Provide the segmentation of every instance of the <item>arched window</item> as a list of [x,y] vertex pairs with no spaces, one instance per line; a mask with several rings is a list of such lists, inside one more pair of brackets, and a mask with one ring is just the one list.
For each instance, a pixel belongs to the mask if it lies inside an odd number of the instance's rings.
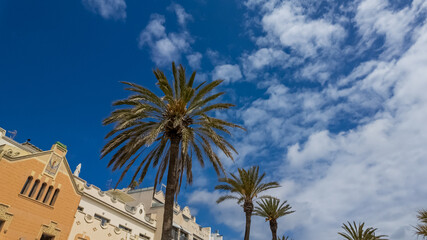
[[44,192],[47,185],[46,183],[43,183],[37,195],[36,200],[40,200]]
[[34,184],[28,196],[30,197],[34,197],[33,196],[35,193],[39,184],[40,180],[37,179]]
[[26,181],[20,193],[21,194],[26,194],[27,190],[28,192],[29,186],[30,186],[33,179],[33,177],[31,176],[29,176]]
[[49,187],[43,200],[43,203],[47,203],[49,199],[53,189],[53,186],[49,186]]
[[56,189],[51,200],[49,205],[52,206],[55,204],[57,198],[59,193],[59,189]]

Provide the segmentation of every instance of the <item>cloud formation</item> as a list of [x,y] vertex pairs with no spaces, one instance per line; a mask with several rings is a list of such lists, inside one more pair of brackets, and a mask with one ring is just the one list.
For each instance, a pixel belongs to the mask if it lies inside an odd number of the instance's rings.
[[179,24],[183,27],[186,27],[186,23],[189,21],[193,20],[193,17],[185,11],[185,10],[181,5],[174,3],[168,7],[169,10],[174,11],[177,17],[177,20]]
[[125,0],[82,0],[83,3],[85,7],[94,12],[102,16],[103,18],[108,19],[126,19],[126,4]]
[[224,80],[225,83],[229,83],[234,82],[241,79],[242,78],[242,74],[238,65],[224,64],[225,65],[220,65],[215,67],[212,73],[212,77],[215,81],[215,79],[220,79]]
[[149,22],[145,28],[140,34],[138,44],[138,46],[141,48],[148,46],[150,51],[152,60],[159,66],[164,66],[171,63],[173,61],[179,62],[181,58],[182,53],[190,52],[191,48],[190,44],[194,41],[190,35],[187,31],[175,32],[167,33],[164,25],[165,23],[165,17],[157,14],[152,14]]
[[[250,9],[261,8],[260,16],[263,33],[256,38],[257,48],[244,53],[240,65],[222,65],[238,76],[242,65],[245,73],[249,70],[254,74],[266,69],[293,69],[293,76],[306,84],[295,89],[288,79],[272,74],[273,80],[265,79],[258,85],[265,95],[245,104],[237,114],[248,130],[246,134],[233,142],[240,153],[236,161],[240,167],[258,164],[284,187],[271,193],[288,201],[297,212],[280,221],[279,232],[291,232],[295,239],[339,239],[338,232],[342,223],[348,221],[360,221],[380,229],[379,233],[389,235],[391,240],[405,240],[414,238],[412,226],[416,223],[416,210],[426,207],[424,200],[427,196],[427,176],[425,172],[427,149],[424,145],[427,141],[427,79],[427,24],[426,20],[427,2],[418,0],[398,7],[387,1],[360,1],[344,10],[352,12],[349,19],[338,21],[329,13],[312,15],[312,9],[306,9],[289,1],[250,0],[245,3]],[[242,213],[240,207],[233,203],[218,206],[212,202],[220,194],[199,190],[189,197],[191,203],[195,205],[208,204],[218,222],[231,226],[243,234],[244,227],[240,218],[232,217]],[[256,219],[259,223],[252,225],[253,239],[263,239],[270,234],[266,224]],[[344,72],[338,67],[351,61],[351,67]],[[309,59],[302,62],[294,59],[293,53],[301,55],[296,58]],[[353,38],[350,42],[346,40],[351,29]],[[235,76],[229,83],[245,79]],[[320,86],[312,87],[311,82],[319,82]],[[342,13],[344,6],[335,10]]]
[[313,56],[318,53],[321,49],[328,49],[336,45],[339,45],[346,36],[346,32],[343,27],[338,24],[332,23],[324,19],[311,19],[306,16],[302,8],[294,5],[290,2],[284,1],[279,7],[275,8],[270,12],[264,15],[262,19],[262,26],[267,35],[258,39],[258,44],[262,45],[270,43],[279,43],[286,47],[290,47],[298,53],[306,57]]

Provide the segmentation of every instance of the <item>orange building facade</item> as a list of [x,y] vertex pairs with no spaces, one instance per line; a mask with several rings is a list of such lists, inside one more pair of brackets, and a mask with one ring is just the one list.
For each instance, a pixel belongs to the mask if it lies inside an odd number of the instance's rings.
[[81,196],[78,190],[66,159],[67,147],[60,143],[55,143],[49,151],[43,151],[28,143],[20,144],[5,136],[5,131],[0,127],[0,239],[27,240],[66,240],[71,230]]

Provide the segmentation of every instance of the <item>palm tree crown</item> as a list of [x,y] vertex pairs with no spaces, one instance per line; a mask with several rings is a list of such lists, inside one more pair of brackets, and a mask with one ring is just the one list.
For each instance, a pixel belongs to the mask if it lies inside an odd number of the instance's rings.
[[[239,168],[238,170],[239,176],[234,175],[236,174],[230,173],[232,178],[220,178],[219,182],[225,183],[216,186],[215,189],[228,191],[232,194],[222,196],[216,201],[219,203],[225,200],[230,199],[236,199],[238,202],[238,204],[244,203],[246,201],[251,201],[255,198],[257,198],[259,194],[267,190],[274,188],[281,187],[277,182],[273,182],[263,183],[262,182],[266,174],[264,173],[259,175],[259,166],[254,166],[247,170]],[[267,196],[260,196],[260,198],[269,197]]]
[[418,213],[417,217],[421,224],[419,224],[415,227],[417,235],[422,237],[423,239],[427,239],[427,211],[425,210],[420,210]]
[[263,217],[268,221],[270,225],[270,229],[272,233],[272,240],[277,240],[277,219],[283,216],[293,213],[295,211],[290,211],[291,207],[285,200],[284,202],[280,204],[280,200],[276,198],[270,197],[265,198],[261,199],[261,201],[257,201],[258,206],[254,208],[254,214]]
[[253,199],[257,198],[263,198],[268,196],[259,196],[259,194],[269,189],[276,188],[280,186],[277,182],[270,182],[264,183],[263,180],[265,176],[265,173],[259,175],[259,166],[254,166],[247,170],[239,168],[238,170],[239,176],[237,176],[230,172],[231,178],[220,178],[219,181],[224,184],[216,185],[215,189],[222,190],[230,192],[231,193],[220,197],[217,201],[217,204],[225,200],[229,199],[233,199],[237,200],[238,205],[243,203],[243,208],[246,215],[246,223],[245,240],[249,239],[251,217],[254,208],[253,203]]
[[272,240],[277,240],[277,219],[283,216],[293,213],[295,211],[291,211],[291,206],[285,201],[280,204],[280,200],[276,198],[270,197],[265,198],[261,199],[261,201],[257,201],[258,206],[254,208],[254,214],[263,217],[268,221],[270,225],[270,229],[272,233]]
[[228,157],[233,159],[233,152],[237,153],[233,146],[221,134],[230,134],[230,128],[243,128],[235,124],[216,118],[207,115],[213,111],[227,109],[235,105],[227,103],[211,103],[225,92],[212,93],[223,80],[216,80],[209,83],[204,82],[193,88],[196,73],[194,71],[187,82],[185,70],[180,64],[178,70],[172,62],[172,71],[174,79],[172,86],[162,71],[158,69],[153,71],[162,94],[160,97],[148,89],[135,83],[123,82],[133,94],[126,99],[117,101],[112,105],[121,107],[112,112],[110,116],[103,121],[104,125],[114,124],[114,128],[106,136],[109,140],[100,153],[102,158],[115,151],[109,162],[108,166],[115,170],[124,168],[118,184],[135,163],[138,162],[132,177],[131,183],[139,176],[137,183],[141,183],[150,167],[158,168],[155,178],[154,189],[162,180],[163,176],[167,169],[167,181],[165,199],[165,208],[163,224],[162,239],[171,239],[174,198],[178,193],[185,173],[187,183],[192,184],[192,159],[193,153],[203,168],[205,159],[210,161],[218,175],[225,172],[222,164],[214,149],[218,148]]
[[343,233],[337,233],[342,236],[347,240],[387,240],[386,235],[382,235],[376,236],[374,232],[378,229],[370,227],[365,230],[363,229],[364,227],[364,223],[359,223],[357,227],[355,222],[353,222],[353,226],[349,221],[348,224],[349,225],[343,224],[342,228],[346,231]]
[[172,140],[178,139],[179,146],[177,167],[180,171],[180,180],[185,171],[188,183],[192,183],[192,152],[203,167],[205,159],[209,159],[217,173],[224,172],[223,166],[218,156],[213,150],[214,145],[224,152],[227,157],[233,159],[232,151],[237,153],[233,146],[219,133],[231,134],[228,128],[243,128],[238,125],[213,117],[209,117],[208,113],[217,110],[230,108],[235,105],[227,103],[221,103],[209,104],[214,100],[223,95],[225,92],[211,93],[223,80],[216,80],[208,84],[204,82],[194,88],[195,72],[186,81],[185,69],[180,65],[178,70],[172,62],[174,81],[172,88],[162,71],[158,69],[153,72],[158,81],[157,85],[165,96],[160,97],[146,88],[134,83],[121,82],[129,86],[125,89],[135,93],[124,100],[115,101],[114,106],[127,106],[112,112],[110,116],[103,121],[104,125],[115,124],[114,129],[105,136],[110,139],[102,150],[102,158],[114,150],[118,149],[109,162],[108,166],[115,170],[119,169],[126,165],[119,182],[139,158],[145,150],[149,151],[139,164],[132,178],[131,184],[139,173],[139,183],[144,179],[150,164],[158,168],[155,184],[160,182],[169,162]]
[[280,204],[280,200],[276,198],[270,197],[266,197],[268,198],[261,199],[261,201],[257,201],[258,206],[256,206],[254,210],[254,214],[258,216],[265,217],[266,221],[275,220],[276,220],[281,217],[292,213],[295,212],[290,210],[292,207],[285,201]]

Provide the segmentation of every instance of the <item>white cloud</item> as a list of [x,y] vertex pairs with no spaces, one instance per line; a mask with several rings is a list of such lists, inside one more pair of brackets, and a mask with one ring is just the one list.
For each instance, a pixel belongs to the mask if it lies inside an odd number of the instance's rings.
[[241,79],[242,77],[241,70],[240,72],[240,67],[237,65],[223,64],[225,65],[216,66],[212,73],[212,78],[215,79],[223,79],[225,82],[226,83],[234,82]]
[[275,8],[270,12],[264,15],[262,19],[262,24],[263,30],[267,33],[267,37],[262,37],[258,39],[258,44],[267,44],[270,42],[276,42],[277,40],[285,47],[290,47],[306,57],[314,56],[320,49],[335,47],[340,44],[342,40],[346,37],[346,32],[342,26],[329,22],[324,19],[311,19],[304,15],[303,9],[285,1],[279,7]]
[[386,50],[382,55],[385,57],[392,57],[402,52],[398,52],[404,50],[403,45],[408,35],[413,29],[413,23],[420,15],[427,6],[425,1],[416,0],[412,2],[412,4],[398,11],[390,9],[389,2],[380,0],[366,0],[361,2],[357,9],[355,20],[363,39],[362,45],[365,45],[365,48],[369,48],[377,38],[377,35],[385,35],[385,45]]
[[196,70],[200,68],[201,61],[202,57],[203,57],[201,53],[197,52],[190,54],[186,56],[188,62],[191,68],[193,68],[193,70]]
[[179,24],[183,27],[185,27],[187,22],[193,20],[193,17],[185,11],[185,10],[181,5],[174,3],[168,7],[169,10],[174,11],[177,16],[177,20]]
[[[297,166],[301,166],[315,160],[324,159],[329,156],[331,152],[336,150],[336,143],[329,136],[327,131],[324,130],[319,132],[311,134],[304,146],[303,150],[301,150],[301,146],[297,143],[289,147],[287,155],[287,158],[292,165]],[[310,149],[310,151],[306,151],[306,149]]]
[[[425,17],[427,2],[415,0],[400,9],[392,9],[387,1],[362,1],[354,8],[357,19],[351,19],[363,37],[362,42],[374,39],[381,35],[385,36],[385,45],[380,49],[375,49],[380,55],[373,55],[364,62],[357,61],[348,74],[337,77],[332,75],[331,68],[344,63],[316,57],[302,66],[298,66],[296,70],[304,80],[320,78],[325,84],[318,88],[303,87],[292,88],[287,79],[274,81],[264,80],[265,96],[246,104],[237,112],[248,132],[234,141],[239,154],[235,165],[244,166],[259,164],[284,186],[272,193],[282,199],[287,199],[296,211],[279,223],[279,233],[292,231],[297,239],[338,239],[341,223],[348,221],[360,221],[379,229],[379,233],[389,235],[392,240],[414,239],[413,226],[416,222],[416,210],[426,208],[427,188],[426,160],[427,152],[427,94],[427,25]],[[344,44],[345,30],[338,30],[338,35],[331,29],[343,27],[321,18],[311,19],[304,15],[304,11],[285,2],[275,9],[263,8],[263,28],[268,35],[260,38],[260,48],[243,57],[243,65],[255,70],[273,66],[277,61],[271,61],[268,49],[282,50],[287,46],[307,56],[325,48],[335,48],[334,43]],[[252,238],[261,240],[270,234],[266,224],[256,222],[252,227]],[[231,205],[216,213],[217,221],[225,224],[230,212],[238,214],[240,207]],[[302,33],[294,34],[291,26],[284,28],[290,22],[302,27]],[[346,56],[353,54],[345,45],[339,52]],[[248,0],[247,4],[255,4],[265,5],[267,1]],[[273,15],[270,28],[266,28],[265,17]],[[350,46],[356,48],[361,44],[357,42]],[[211,206],[215,211],[222,206]],[[326,32],[319,33],[323,26]],[[281,39],[282,34],[289,39]],[[326,78],[336,78],[330,82]]]
[[323,84],[330,78],[330,75],[331,63],[326,63],[322,61],[311,63],[310,63],[305,66],[300,70],[299,75],[302,77],[311,81],[315,81],[319,82]]
[[242,58],[242,67],[244,71],[245,78],[250,80],[256,78],[258,74],[262,74],[264,69],[279,66],[284,69],[290,66],[293,61],[291,60],[289,55],[280,49],[272,48],[262,48],[250,54],[244,54]]
[[[427,149],[424,145],[427,141],[427,82],[424,76],[427,76],[427,24],[413,33],[418,37],[410,49],[396,61],[372,61],[360,64],[355,70],[338,83],[343,87],[328,86],[314,96],[307,94],[306,90],[294,95],[291,91],[283,86],[277,85],[268,89],[269,95],[268,99],[259,99],[243,112],[242,116],[249,131],[259,131],[256,142],[245,140],[245,144],[259,147],[252,152],[259,152],[264,147],[261,143],[266,141],[271,146],[279,146],[287,138],[295,143],[283,145],[289,147],[280,171],[287,178],[279,177],[281,182],[287,182],[287,186],[274,193],[283,199],[288,199],[297,212],[287,218],[287,222],[279,225],[279,229],[286,231],[294,230],[298,239],[337,239],[341,223],[348,221],[364,221],[367,225],[379,228],[379,233],[389,235],[390,239],[397,240],[412,239],[414,234],[412,227],[417,222],[415,217],[417,209],[424,208],[427,195],[427,176],[425,172]],[[336,123],[336,118],[342,109],[350,110],[357,105],[361,112],[376,108],[377,113],[360,118],[358,127],[338,133],[332,133],[327,130],[327,124]],[[311,119],[316,123],[322,123],[318,127],[298,129],[306,119]],[[341,99],[342,108],[331,106],[335,99]],[[280,116],[287,116],[280,120],[278,125],[269,123]],[[347,118],[357,117],[357,111],[346,113]],[[303,117],[300,122],[288,120],[297,116]],[[279,126],[288,126],[291,130],[283,131]],[[293,138],[292,129],[297,129],[297,137]],[[379,101],[371,96],[380,96]],[[279,139],[274,135],[279,131]],[[282,115],[286,111],[290,115]]]
[[179,62],[181,58],[181,54],[188,52],[191,50],[190,44],[194,41],[191,37],[188,32],[184,31],[176,33],[166,33],[166,30],[164,26],[165,20],[164,16],[155,14],[153,14],[149,22],[144,30],[140,33],[138,45],[142,48],[147,45],[150,49],[152,59],[157,65],[162,66],[169,64],[173,61]]
[[102,16],[103,18],[108,19],[126,19],[126,4],[125,0],[82,0],[83,4],[90,10]]
[[258,70],[263,68],[267,66],[270,66],[285,65],[285,62],[289,59],[289,55],[283,51],[279,49],[265,48],[261,48],[254,53],[250,55],[247,57],[248,61],[248,64],[253,68]]
[[237,205],[235,201],[230,200],[217,204],[216,201],[221,195],[218,191],[211,192],[204,190],[195,190],[188,198],[188,203],[193,206],[196,205],[203,205],[204,208],[208,207],[213,214],[211,215],[215,218],[216,222],[226,224],[226,225],[236,229],[244,229],[244,225],[245,221],[243,209]]

